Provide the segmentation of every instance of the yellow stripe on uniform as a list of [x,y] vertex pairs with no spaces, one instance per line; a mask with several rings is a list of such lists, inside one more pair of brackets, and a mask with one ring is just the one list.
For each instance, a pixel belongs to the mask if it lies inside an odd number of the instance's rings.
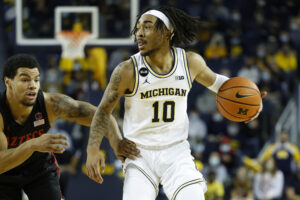
[[151,183],[155,189],[156,193],[156,197],[158,195],[159,191],[158,185],[156,185],[155,181],[141,168],[134,164],[131,165],[131,166],[136,168],[143,173],[146,177]]
[[186,183],[185,183],[178,188],[173,195],[171,200],[175,200],[177,195],[181,189],[182,189],[187,186],[197,183],[205,181],[202,179],[196,179],[191,181],[190,181]]
[[126,97],[130,97],[135,95],[137,90],[138,84],[139,78],[138,80],[138,75],[137,64],[134,56],[132,56],[131,59],[134,65],[135,75],[135,82],[133,91],[129,94],[125,94],[124,96]]
[[192,81],[190,75],[189,69],[188,65],[187,58],[185,50],[183,50],[184,61],[186,72],[187,75],[190,88],[192,87]]

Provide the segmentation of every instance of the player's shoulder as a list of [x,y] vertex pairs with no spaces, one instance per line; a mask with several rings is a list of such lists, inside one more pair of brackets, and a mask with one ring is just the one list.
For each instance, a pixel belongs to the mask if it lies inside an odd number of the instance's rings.
[[299,150],[298,146],[292,143],[288,143],[290,147],[293,151],[299,151]]
[[187,58],[189,62],[191,61],[202,62],[200,63],[205,63],[204,59],[201,55],[194,51],[189,50],[187,51],[186,52]]
[[134,74],[134,65],[131,59],[128,59],[120,63],[117,66],[114,70],[114,74],[119,74],[123,76],[130,76]]

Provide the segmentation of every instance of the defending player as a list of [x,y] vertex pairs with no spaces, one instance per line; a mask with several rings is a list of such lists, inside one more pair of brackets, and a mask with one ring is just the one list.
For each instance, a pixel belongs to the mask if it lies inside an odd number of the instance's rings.
[[[59,118],[64,118],[89,127],[97,107],[88,103],[74,100],[66,95],[45,93],[40,90],[40,68],[38,63],[34,57],[21,54],[12,57],[8,59],[4,66],[3,73],[3,79],[6,86],[6,90],[0,94],[0,199],[11,200],[21,200],[21,188],[25,191],[30,200],[61,200],[60,189],[58,179],[59,175],[58,171],[59,169],[53,153],[64,153],[64,148],[60,145],[67,145],[66,137],[59,134],[52,135],[47,133],[52,123]],[[111,124],[110,131],[105,133],[117,155],[122,158],[133,155],[139,154],[135,150],[135,144],[128,140],[122,140],[121,136],[116,128],[114,118],[110,118],[108,122]]]
[[138,17],[136,25],[133,31],[138,44],[139,52],[126,61],[119,64],[114,71],[109,84],[93,119],[87,151],[88,155],[86,164],[89,176],[101,184],[103,180],[97,167],[105,163],[97,150],[101,144],[102,138],[109,124],[109,119],[114,108],[121,96],[125,96],[125,112],[123,128],[124,136],[137,144],[142,156],[135,160],[127,159],[124,164],[125,178],[123,200],[155,200],[158,192],[158,185],[162,184],[165,193],[170,200],[203,200],[206,187],[205,181],[202,175],[195,167],[187,140],[188,134],[187,97],[193,82],[196,81],[215,92],[217,92],[219,88],[228,78],[222,75],[216,74],[207,67],[205,62],[199,54],[192,52],[187,52],[183,49],[174,47],[180,45],[186,45],[195,40],[199,29],[199,21],[180,10],[172,7],[160,7],[160,8],[143,11]]

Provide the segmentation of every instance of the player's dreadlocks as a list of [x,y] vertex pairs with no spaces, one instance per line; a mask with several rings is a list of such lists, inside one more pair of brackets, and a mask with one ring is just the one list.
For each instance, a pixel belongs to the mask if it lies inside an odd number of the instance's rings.
[[[170,42],[170,45],[180,46],[181,45],[187,45],[189,44],[196,39],[200,28],[200,22],[197,17],[194,17],[189,15],[183,11],[174,7],[166,6],[160,6],[162,7],[154,8],[148,8],[146,9],[138,15],[137,19],[136,24],[132,32],[132,34],[136,34],[136,26],[138,21],[143,14],[148,11],[154,9],[162,12],[167,16],[171,23],[174,29],[173,31],[174,35]],[[165,26],[163,22],[158,18],[155,25],[155,28],[163,32],[165,30]]]

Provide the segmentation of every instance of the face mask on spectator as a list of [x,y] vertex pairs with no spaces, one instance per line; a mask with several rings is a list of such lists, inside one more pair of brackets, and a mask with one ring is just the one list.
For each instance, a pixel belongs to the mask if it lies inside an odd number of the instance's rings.
[[213,119],[215,122],[219,122],[222,121],[223,118],[222,117],[220,113],[214,113],[213,115]]
[[214,156],[209,159],[209,164],[214,167],[219,165],[220,163],[220,159],[218,157]]
[[290,26],[290,30],[292,30],[293,31],[298,30],[298,25],[295,23],[291,23]]
[[257,55],[259,58],[263,58],[267,55],[266,54],[265,50],[261,49],[257,51]]
[[267,170],[270,171],[274,169],[274,163],[272,162],[267,162],[265,167],[266,167]]
[[270,74],[266,72],[263,72],[261,75],[262,80],[267,81],[271,80],[270,79]]
[[231,136],[236,136],[237,135],[239,131],[239,127],[235,124],[231,123],[233,124],[229,124],[227,128],[228,134]]
[[192,147],[195,152],[202,153],[204,151],[205,147],[202,143],[198,144],[192,146],[194,147]]
[[220,146],[220,150],[224,153],[228,153],[230,150],[230,145],[228,144],[221,144]]
[[283,43],[287,43],[289,40],[288,36],[284,35],[281,35],[280,37],[280,41]]

